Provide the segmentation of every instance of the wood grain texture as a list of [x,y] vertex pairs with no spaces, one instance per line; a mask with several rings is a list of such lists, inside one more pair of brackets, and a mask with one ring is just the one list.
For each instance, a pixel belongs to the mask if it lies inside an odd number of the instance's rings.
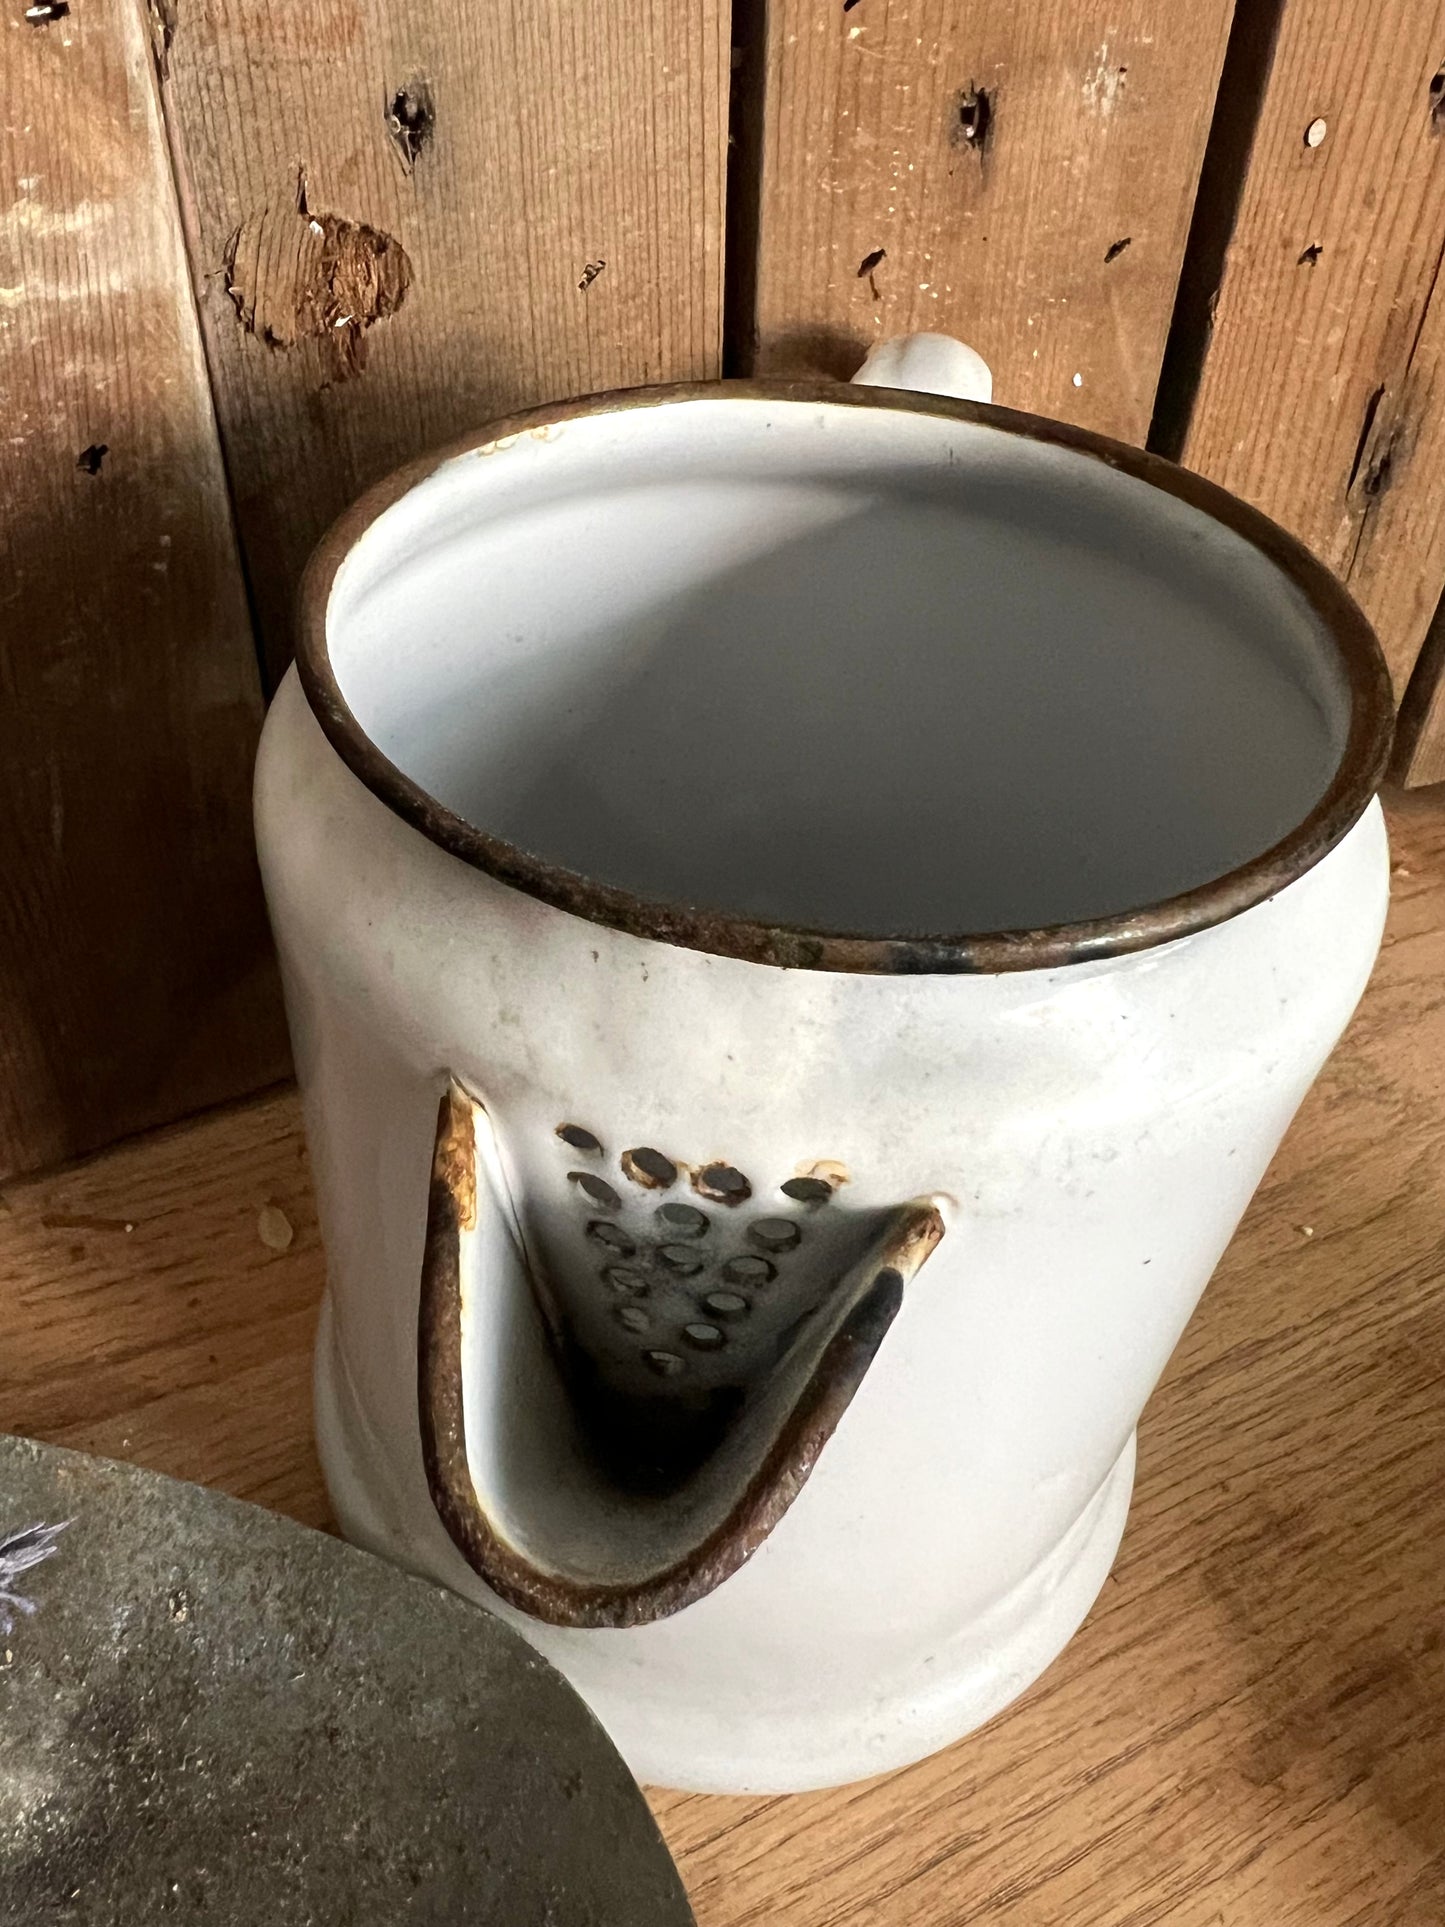
[[[1445,798],[1424,794],[1393,801],[1394,899],[1384,953],[1357,1020],[1302,1110],[1146,1414],[1135,1505],[1117,1568],[1082,1633],[1022,1701],[983,1732],[919,1766],[860,1787],[790,1799],[655,1798],[704,1927],[1325,1927],[1440,1927],[1445,1897],[1445,1205]],[[131,1458],[321,1522],[327,1514],[310,1441],[309,1346],[323,1272],[293,1097],[288,1093],[142,1141],[70,1171],[9,1188],[0,1218],[0,1427]],[[286,1252],[262,1243],[259,1214],[273,1203],[296,1229]]]
[[360,489],[401,462],[515,406],[609,387],[716,374],[719,364],[729,42],[723,0],[581,8],[565,0],[448,1],[405,8],[379,0],[196,0],[195,6],[153,0],[158,60],[249,578],[273,671],[289,654],[289,609],[300,567],[319,534]]
[[0,1173],[57,1160],[276,1078],[288,1063],[249,832],[249,769],[260,713],[257,671],[143,21],[129,0],[93,0],[35,24],[16,6],[0,27],[0,367],[5,443],[0,495]]
[[777,0],[768,8],[757,299],[758,365],[763,371],[823,370],[847,376],[876,338],[922,328],[952,333],[975,346],[992,365],[996,400],[1142,442],[1146,435],[1231,12],[1229,0],[1174,6],[1162,0],[987,0],[965,9],[941,0]]
[[[1401,694],[1445,584],[1445,291],[1437,290],[1445,236],[1445,84],[1433,85],[1445,58],[1445,7],[1437,0],[1285,0],[1182,458],[1289,526],[1347,580],[1376,626]],[[1306,130],[1322,121],[1324,138],[1310,146]]]
[[[321,1257],[295,1095],[290,1089],[136,1141],[72,1169],[10,1185],[0,1201],[0,1427],[211,1484],[320,1526],[330,1518],[311,1442],[310,1354],[321,1281]],[[287,1249],[274,1248],[284,1235],[276,1211],[293,1233]]]

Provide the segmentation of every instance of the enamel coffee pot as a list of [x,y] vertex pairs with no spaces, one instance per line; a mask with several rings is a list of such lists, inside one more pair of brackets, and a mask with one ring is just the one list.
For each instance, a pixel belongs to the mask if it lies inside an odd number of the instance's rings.
[[960,344],[926,336],[876,350],[861,383],[724,384],[638,391],[542,408],[471,436],[371,490],[321,544],[303,588],[299,660],[271,707],[256,780],[259,847],[284,976],[330,1271],[316,1366],[320,1447],[337,1516],[349,1537],[495,1607],[572,1679],[643,1779],[708,1790],[796,1789],[866,1776],[940,1748],[1001,1710],[1059,1653],[1103,1584],[1126,1519],[1138,1416],[1289,1121],[1360,996],[1380,939],[1389,867],[1376,791],[1388,745],[1390,685],[1372,632],[1344,589],[1281,529],[1199,477],[1090,433],[987,405],[987,369]]

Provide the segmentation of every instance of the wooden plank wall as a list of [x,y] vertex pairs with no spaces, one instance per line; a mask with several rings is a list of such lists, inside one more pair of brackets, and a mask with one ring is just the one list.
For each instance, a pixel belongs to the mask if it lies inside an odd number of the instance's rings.
[[1212,0],[1187,8],[1152,0],[1107,7],[1090,0],[984,0],[966,9],[930,0],[750,0],[756,116],[747,132],[757,186],[753,285],[731,321],[736,366],[850,373],[876,336],[933,327],[972,341],[992,364],[997,400],[1151,444],[1218,479],[1295,530],[1348,581],[1377,626],[1401,696],[1422,663],[1402,719],[1398,773],[1412,781],[1445,779],[1445,619],[1420,659],[1445,583],[1445,293],[1436,294],[1445,240],[1445,0]]
[[994,366],[998,399],[1175,451],[1294,527],[1348,578],[1379,626],[1406,704],[1402,770],[1445,778],[1444,503],[1445,0],[859,0],[652,0],[611,8],[532,0],[403,8],[393,0],[43,0],[7,15],[0,81],[0,350],[10,454],[0,481],[0,1171],[35,1167],[268,1080],[286,1063],[250,848],[246,795],[259,706],[252,622],[272,679],[288,660],[290,602],[305,555],[332,515],[384,470],[488,415],[552,395],[719,371],[727,221],[727,360],[731,370],[850,372],[878,335],[931,326],[973,340]]
[[0,381],[5,449],[0,468],[0,1174],[55,1161],[278,1077],[287,1060],[249,833],[249,765],[262,710],[248,617],[143,23],[129,0],[90,0],[45,18],[7,12],[0,49]]
[[283,1075],[287,1058],[250,842],[248,789],[261,695],[226,486],[229,481],[252,601],[273,677],[285,664],[293,587],[314,539],[361,487],[399,462],[501,409],[588,389],[719,371],[728,80],[727,12],[720,0],[582,9],[565,0],[405,9],[370,0],[197,0],[89,0],[8,15],[0,93],[4,183],[19,182],[0,232],[0,358],[11,448],[0,478],[0,697],[0,1175],[54,1161]]
[[1218,289],[1204,290],[1214,312],[1181,457],[1292,528],[1347,581],[1376,626],[1402,695],[1445,584],[1445,292],[1436,293],[1445,224],[1445,3],[1424,0],[1287,0],[1281,15]]
[[189,225],[223,436],[254,599],[273,676],[288,658],[291,595],[307,554],[329,522],[366,485],[409,457],[501,412],[547,398],[719,371],[728,70],[726,0],[650,0],[618,7],[577,5],[575,0],[444,0],[421,8],[374,0],[194,0],[153,0],[167,114]]
[[994,370],[996,400],[1140,441],[1147,432],[1231,14],[1230,0],[986,0],[965,8],[944,0],[772,0],[764,26],[755,359],[759,370],[853,372],[873,339],[922,327],[956,334],[978,348]]

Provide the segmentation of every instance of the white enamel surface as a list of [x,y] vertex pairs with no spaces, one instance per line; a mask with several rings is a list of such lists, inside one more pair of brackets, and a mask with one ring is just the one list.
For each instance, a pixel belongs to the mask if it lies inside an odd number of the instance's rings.
[[[329,1262],[334,1348],[321,1361],[345,1425],[322,1431],[325,1460],[342,1523],[394,1558],[480,1595],[435,1518],[422,1476],[414,1402],[417,1290],[435,1104],[448,1068],[482,1096],[499,1129],[514,1195],[548,1195],[565,1181],[555,1125],[580,1120],[612,1150],[643,1142],[697,1159],[725,1153],[761,1187],[820,1157],[845,1163],[860,1205],[934,1192],[954,1199],[949,1234],[914,1284],[873,1368],[795,1505],[750,1565],[675,1619],[627,1632],[576,1633],[521,1623],[587,1696],[642,1777],[689,1785],[780,1788],[851,1778],[915,1756],[998,1709],[1051,1654],[1088,1603],[1082,1596],[1031,1645],[1025,1600],[1106,1478],[1273,1149],[1364,985],[1383,925],[1388,864],[1377,805],[1329,857],[1277,898],[1219,927],[1153,953],[1047,973],[893,979],[779,971],[624,937],[534,903],[442,853],[390,814],[340,765],[289,677],[267,723],[258,780],[259,843],[283,964]],[[980,1632],[1002,1616],[992,1694],[979,1687]]]
[[[644,1780],[716,1790],[786,1790],[867,1776],[942,1746],[998,1712],[1050,1661],[1088,1610],[1123,1530],[1138,1416],[1290,1118],[1364,988],[1383,924],[1389,863],[1377,804],[1328,857],[1274,899],[1195,937],[1133,956],[1045,972],[889,978],[767,968],[626,936],[548,908],[446,855],[373,799],[326,744],[292,674],[272,704],[257,773],[257,835],[286,988],[330,1272],[317,1375],[319,1442],[338,1518],[351,1537],[500,1609],[574,1680]],[[1101,466],[912,414],[709,402],[606,418],[450,465],[384,517],[341,572],[332,645],[344,693],[387,752],[454,806],[622,880],[811,921],[941,930],[1047,920],[1160,896],[1265,846],[1306,812],[1339,751],[1343,697],[1297,597],[1236,542]],[[492,1601],[447,1540],[425,1488],[415,1408],[417,1294],[436,1103],[449,1072],[480,1097],[496,1130],[496,1186],[524,1217],[566,1207],[565,1120],[597,1133],[612,1183],[625,1146],[736,1164],[762,1199],[815,1159],[841,1162],[860,1208],[936,1195],[949,1223],[808,1483],[759,1553],[713,1593],[669,1619],[623,1632],[552,1629]],[[473,1327],[470,1374],[518,1370]],[[903,706],[890,679],[900,659],[926,699]],[[987,623],[944,623],[965,589]],[[957,655],[988,727],[961,701]]]
[[899,411],[712,398],[579,420],[447,463],[372,526],[339,573],[328,627],[334,669],[359,722],[397,765],[456,812],[528,850],[639,894],[803,926],[889,936],[1038,926],[1139,908],[1208,880],[1263,852],[1307,814],[1337,764],[1347,721],[1345,693],[1301,597],[1254,549],[1198,512],[1094,459],[985,426]]
[[875,343],[852,380],[858,384],[908,389],[986,403],[992,400],[992,372],[977,351],[949,336],[933,333],[923,333],[891,338]]
[[[1079,1627],[1107,1577],[1125,1527],[1137,1449],[1132,1433],[1099,1489],[1036,1567],[989,1605],[952,1626],[945,1638],[895,1646],[888,1668],[861,1672],[848,1651],[836,1656],[795,1638],[784,1647],[765,1617],[747,1623],[743,1644],[729,1649],[744,1660],[739,1679],[696,1641],[734,1636],[714,1618],[690,1643],[665,1654],[659,1640],[639,1649],[636,1633],[565,1634],[517,1614],[487,1593],[445,1538],[416,1531],[415,1492],[368,1428],[336,1341],[331,1299],[323,1304],[316,1361],[316,1424],[324,1471],[338,1521],[349,1540],[440,1582],[504,1616],[570,1676],[643,1783],[719,1793],[800,1792],[885,1773],[944,1748],[1000,1713],[1044,1671]],[[775,1590],[764,1610],[794,1611],[793,1603]],[[761,1667],[755,1649],[775,1645]]]

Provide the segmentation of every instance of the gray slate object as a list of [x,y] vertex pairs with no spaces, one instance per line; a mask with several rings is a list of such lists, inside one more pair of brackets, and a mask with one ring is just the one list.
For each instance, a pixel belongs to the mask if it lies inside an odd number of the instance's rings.
[[26,1441],[0,1437],[0,1925],[10,1927],[150,1927],[169,1918],[204,1927],[692,1927],[679,1878],[639,1790],[602,1730],[570,1687],[499,1619],[326,1536],[191,1485]]

